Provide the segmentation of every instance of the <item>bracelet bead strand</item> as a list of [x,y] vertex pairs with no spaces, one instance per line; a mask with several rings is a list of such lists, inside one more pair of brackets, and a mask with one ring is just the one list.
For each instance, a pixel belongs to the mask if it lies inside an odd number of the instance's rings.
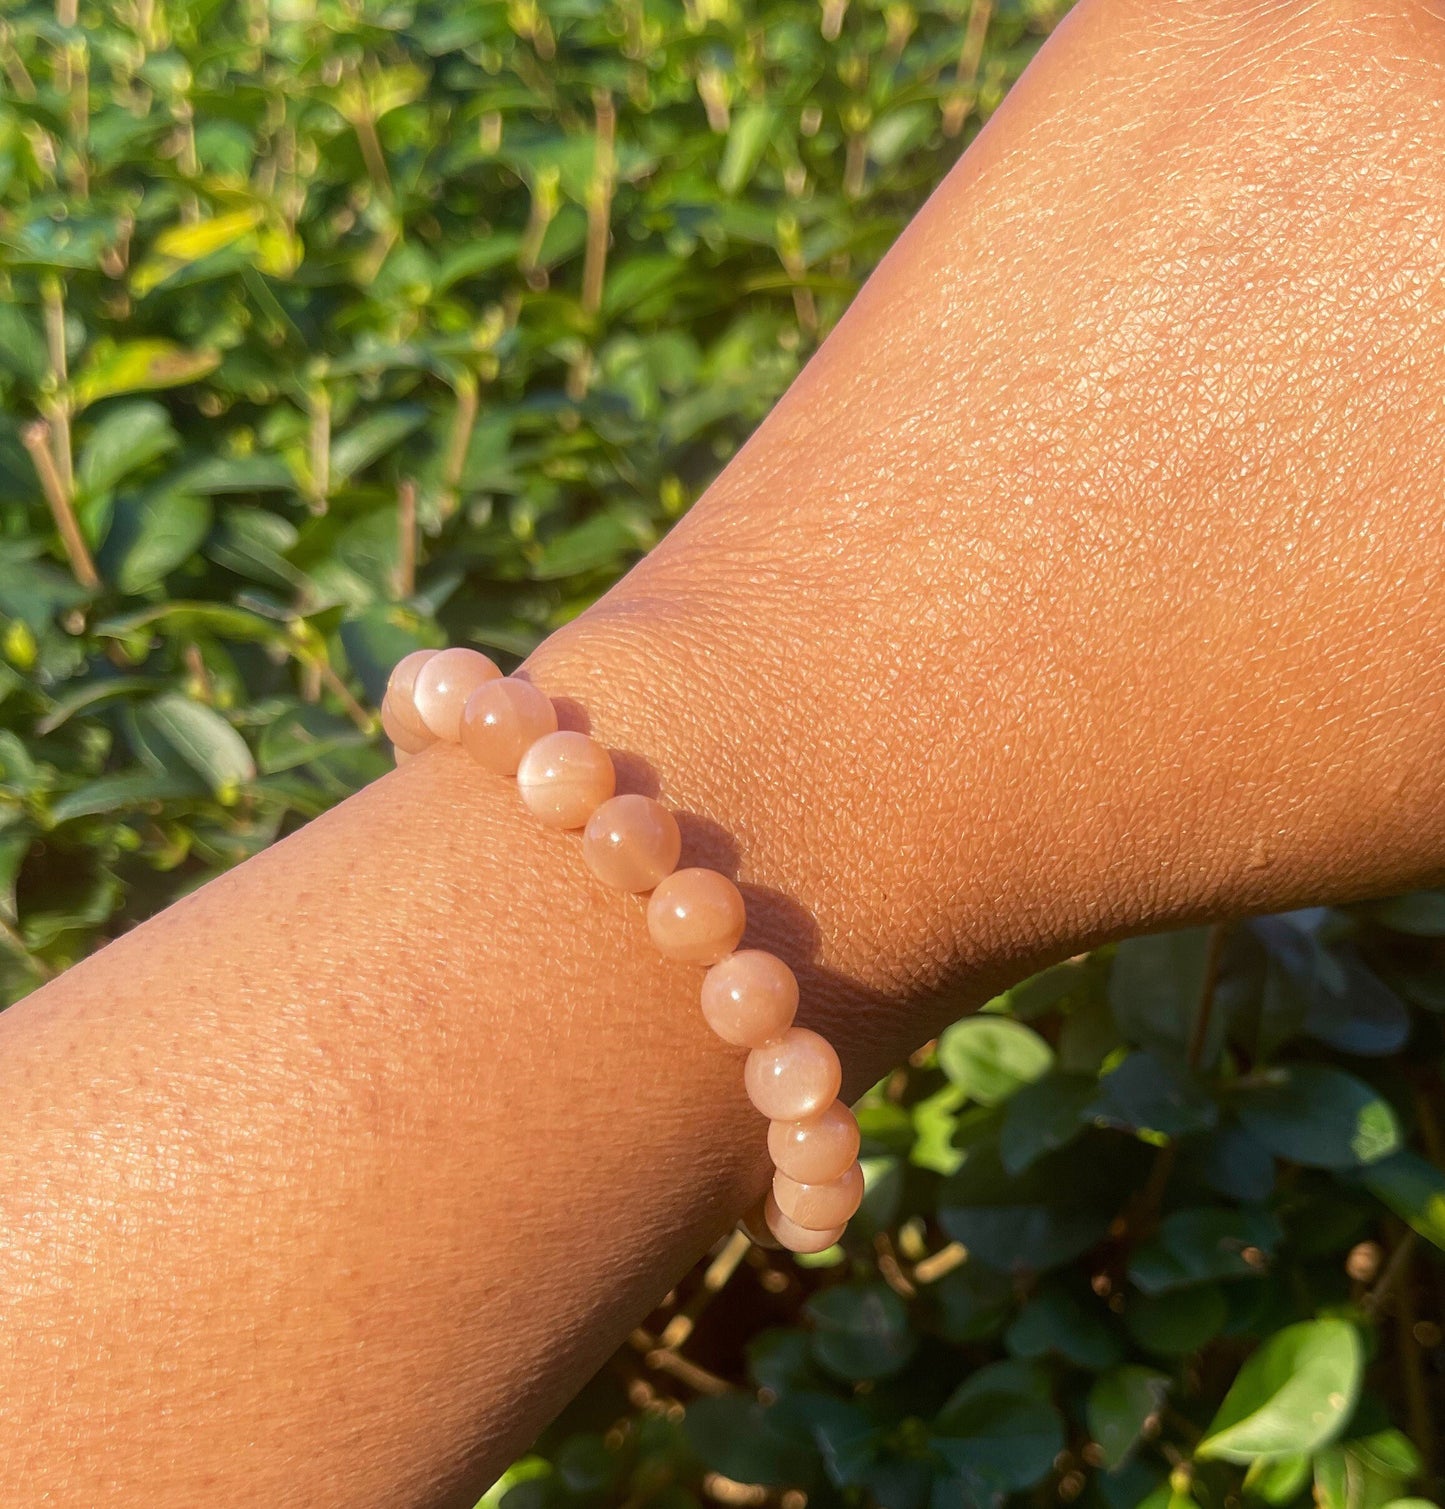
[[863,1197],[859,1128],[851,1110],[838,1099],[842,1076],[837,1054],[823,1036],[794,1024],[799,998],[797,979],[785,961],[763,950],[739,948],[746,924],[745,901],[735,884],[720,872],[694,867],[678,869],[682,841],[676,818],[659,801],[636,794],[615,795],[616,775],[609,753],[587,734],[560,729],[552,701],[528,681],[504,675],[488,657],[468,648],[409,653],[394,668],[381,709],[382,725],[400,763],[437,742],[459,743],[478,764],[494,774],[514,777],[521,801],[545,827],[581,831],[582,858],[598,881],[621,892],[646,896],[645,923],[654,946],[668,959],[707,967],[699,989],[702,1015],[716,1035],[731,1046],[748,1050],[743,1080],[750,1102],[769,1120],[767,1144],[776,1171],[767,1197],[741,1224],[753,1241],[802,1253],[818,1253],[835,1243]]

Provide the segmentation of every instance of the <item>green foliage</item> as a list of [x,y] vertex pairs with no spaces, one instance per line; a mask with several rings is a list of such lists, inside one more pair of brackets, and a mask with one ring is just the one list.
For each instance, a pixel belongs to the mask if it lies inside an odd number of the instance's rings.
[[[92,8],[69,27],[39,4],[11,5],[0,26],[0,994],[7,1000],[381,773],[375,706],[389,664],[417,644],[469,641],[514,658],[591,601],[689,505],[778,395],[1063,9],[1049,0],[825,0],[820,8],[727,0],[534,0],[157,4]],[[1445,1151],[1439,1131],[1445,1020],[1445,892],[1137,938],[1043,970],[952,1029],[861,1103],[867,1196],[843,1246],[802,1263],[733,1245],[687,1280],[484,1502],[513,1509],[729,1503],[943,1509],[1081,1502],[1088,1509],[1406,1509],[1438,1496],[1445,1398]]]
[[[683,1409],[669,1462],[668,1503],[754,1502],[744,1484],[804,1490],[811,1504],[917,1509],[1082,1502],[1092,1509],[1379,1508],[1441,1487],[1431,1460],[1445,1406],[1445,1178],[1436,1163],[1445,1023],[1432,1007],[1408,1004],[1390,984],[1400,960],[1445,962],[1382,919],[1417,915],[1402,903],[1300,913],[1126,942],[1043,972],[957,1025],[863,1100],[859,1111],[872,1190],[890,1181],[896,1195],[884,1219],[851,1227],[842,1248],[807,1266],[750,1249],[721,1297],[708,1301],[687,1355],[708,1393],[698,1401],[629,1348],[618,1364]],[[1342,978],[1356,981],[1376,1024],[1402,1014],[1406,1035],[1338,1031]],[[544,1455],[582,1431],[600,1381],[540,1443]],[[534,1492],[550,1507],[623,1501],[570,1494],[554,1473]],[[620,1405],[610,1422],[615,1451],[626,1460],[640,1418]],[[694,1274],[647,1329],[704,1300]]]
[[374,711],[389,663],[419,644],[476,643],[511,661],[585,606],[666,529],[746,438],[1039,43],[1064,0],[1012,0],[969,42],[955,1],[815,10],[714,0],[491,0],[465,7],[434,0],[208,0],[64,8],[19,0],[0,19],[0,836],[0,999],[10,1001],[104,940],[333,803],[385,769]]

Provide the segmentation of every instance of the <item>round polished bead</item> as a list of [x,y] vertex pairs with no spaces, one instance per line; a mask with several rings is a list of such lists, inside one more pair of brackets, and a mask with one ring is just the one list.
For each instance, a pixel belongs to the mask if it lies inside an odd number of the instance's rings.
[[408,754],[418,753],[435,741],[429,730],[419,723],[409,703],[398,703],[389,691],[383,700],[381,711],[381,723],[383,731],[396,748]]
[[781,1245],[771,1232],[767,1224],[765,1200],[759,1200],[738,1223],[739,1227],[754,1245],[771,1250],[777,1250]]
[[435,740],[435,736],[423,721],[415,708],[414,696],[416,679],[421,670],[438,652],[431,649],[421,649],[404,656],[392,670],[383,702],[383,717],[385,721],[389,707],[392,725],[404,733],[416,752]]
[[817,1117],[799,1121],[774,1121],[770,1124],[767,1141],[769,1153],[778,1171],[801,1183],[826,1183],[842,1176],[858,1155],[861,1140],[858,1125],[851,1109],[836,1099]]
[[841,1084],[841,1069],[838,1057],[831,1045],[816,1032],[793,1026],[778,1040],[751,1050],[744,1071],[746,1091],[753,1105],[770,1120],[801,1121],[818,1115],[837,1097]]
[[463,708],[471,695],[483,684],[500,677],[501,671],[487,656],[467,648],[455,647],[436,652],[417,672],[413,692],[413,700],[418,715],[436,738],[452,742],[459,741]]
[[534,742],[557,730],[557,715],[550,698],[531,683],[515,677],[498,677],[479,686],[465,702],[459,734],[463,747],[488,770],[497,775],[515,776],[523,755]]
[[855,1160],[839,1179],[818,1183],[799,1182],[780,1172],[775,1173],[772,1188],[775,1201],[782,1212],[800,1226],[813,1230],[828,1230],[843,1224],[856,1212],[863,1197],[864,1183],[861,1167]]
[[745,903],[736,885],[715,870],[688,868],[673,872],[656,887],[647,906],[647,925],[654,944],[669,959],[705,965],[715,964],[739,945],[746,923]]
[[765,1218],[768,1228],[783,1246],[796,1253],[805,1254],[821,1252],[834,1245],[841,1237],[845,1228],[841,1225],[827,1230],[811,1230],[801,1226],[786,1215],[779,1207],[771,1191],[765,1200]]
[[608,799],[593,813],[584,830],[582,848],[585,861],[596,876],[606,884],[620,890],[635,893],[651,890],[675,869],[681,850],[681,834],[674,815],[654,799],[638,794],[624,794]]
[[543,736],[527,749],[517,769],[517,786],[525,804],[543,825],[560,829],[581,828],[615,789],[615,772],[608,752],[585,733],[563,730]]
[[789,966],[773,954],[749,948],[732,953],[708,969],[701,986],[701,1006],[705,1019],[717,1035],[732,1045],[752,1048],[780,1038],[792,1024],[800,997],[797,980]]

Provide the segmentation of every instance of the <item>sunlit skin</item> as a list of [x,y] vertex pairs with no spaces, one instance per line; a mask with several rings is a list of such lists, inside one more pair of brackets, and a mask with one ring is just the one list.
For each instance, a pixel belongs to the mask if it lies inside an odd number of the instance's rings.
[[[1426,3],[1082,0],[762,429],[665,544],[596,607],[534,654],[527,673],[615,753],[623,789],[652,789],[685,815],[683,863],[735,868],[749,903],[749,944],[779,951],[800,977],[800,1022],[838,1046],[851,1096],[957,1013],[1040,964],[1132,930],[1401,890],[1445,871],[1445,623],[1438,590],[1445,564],[1445,8]],[[428,753],[81,965],[0,1018],[0,1476],[9,1506],[259,1504],[367,1509],[469,1504],[674,1281],[768,1186],[765,1128],[742,1089],[742,1052],[718,1041],[696,1007],[700,968],[662,959],[648,941],[642,901],[596,882],[574,832],[547,831],[521,810],[514,785],[453,748]]]

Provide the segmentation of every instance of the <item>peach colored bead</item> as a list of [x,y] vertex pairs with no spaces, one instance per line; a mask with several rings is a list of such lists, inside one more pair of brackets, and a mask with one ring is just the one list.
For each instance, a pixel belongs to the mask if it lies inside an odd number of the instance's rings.
[[515,776],[523,755],[534,742],[557,729],[556,711],[550,699],[533,684],[514,677],[500,677],[481,684],[466,701],[461,718],[460,739],[464,748],[484,767],[496,775]]
[[777,1250],[782,1246],[771,1232],[767,1224],[765,1200],[758,1200],[738,1223],[739,1227],[754,1245],[770,1250]]
[[737,947],[746,925],[745,905],[740,892],[730,879],[713,870],[689,868],[676,871],[657,885],[647,906],[647,925],[654,944],[668,958],[683,962],[713,965]]
[[744,1076],[747,1093],[754,1106],[770,1120],[801,1121],[818,1115],[837,1097],[841,1084],[841,1068],[836,1052],[824,1038],[809,1029],[793,1026],[777,1041],[752,1049],[746,1062]]
[[796,1253],[814,1253],[823,1251],[835,1244],[842,1235],[845,1228],[840,1226],[827,1230],[808,1230],[784,1215],[771,1191],[765,1201],[765,1217],[768,1228],[783,1246]]
[[396,748],[408,754],[418,753],[435,741],[429,731],[420,725],[408,703],[399,704],[388,691],[381,708],[381,722],[383,731]]
[[517,769],[517,786],[525,804],[543,825],[560,829],[581,828],[601,804],[611,796],[615,788],[615,771],[607,751],[585,733],[564,730],[545,735],[528,748]]
[[767,1141],[769,1153],[778,1171],[801,1183],[825,1183],[841,1177],[859,1154],[860,1140],[858,1124],[851,1110],[840,1101],[834,1101],[818,1117],[800,1121],[774,1121],[770,1124]]
[[713,1032],[730,1044],[752,1048],[780,1038],[793,1023],[799,999],[798,982],[786,962],[762,950],[748,949],[731,953],[708,970],[701,987],[701,1009]]
[[437,652],[418,670],[413,690],[413,701],[417,713],[436,738],[452,742],[459,741],[462,712],[469,697],[484,683],[501,677],[500,669],[486,656],[471,649],[456,647]]
[[600,881],[619,890],[636,893],[651,890],[675,869],[681,850],[681,835],[675,816],[658,802],[640,794],[625,794],[608,799],[593,813],[584,830],[582,848],[585,861]]
[[383,703],[384,720],[389,706],[392,723],[415,745],[417,751],[434,741],[435,737],[417,712],[414,703],[414,691],[416,679],[423,666],[439,652],[429,649],[422,649],[408,654],[399,661],[391,673]]
[[780,1172],[774,1174],[772,1190],[777,1206],[789,1219],[810,1230],[828,1230],[843,1224],[857,1211],[864,1193],[864,1181],[860,1165],[855,1160],[840,1178],[828,1182],[810,1183],[799,1182]]

